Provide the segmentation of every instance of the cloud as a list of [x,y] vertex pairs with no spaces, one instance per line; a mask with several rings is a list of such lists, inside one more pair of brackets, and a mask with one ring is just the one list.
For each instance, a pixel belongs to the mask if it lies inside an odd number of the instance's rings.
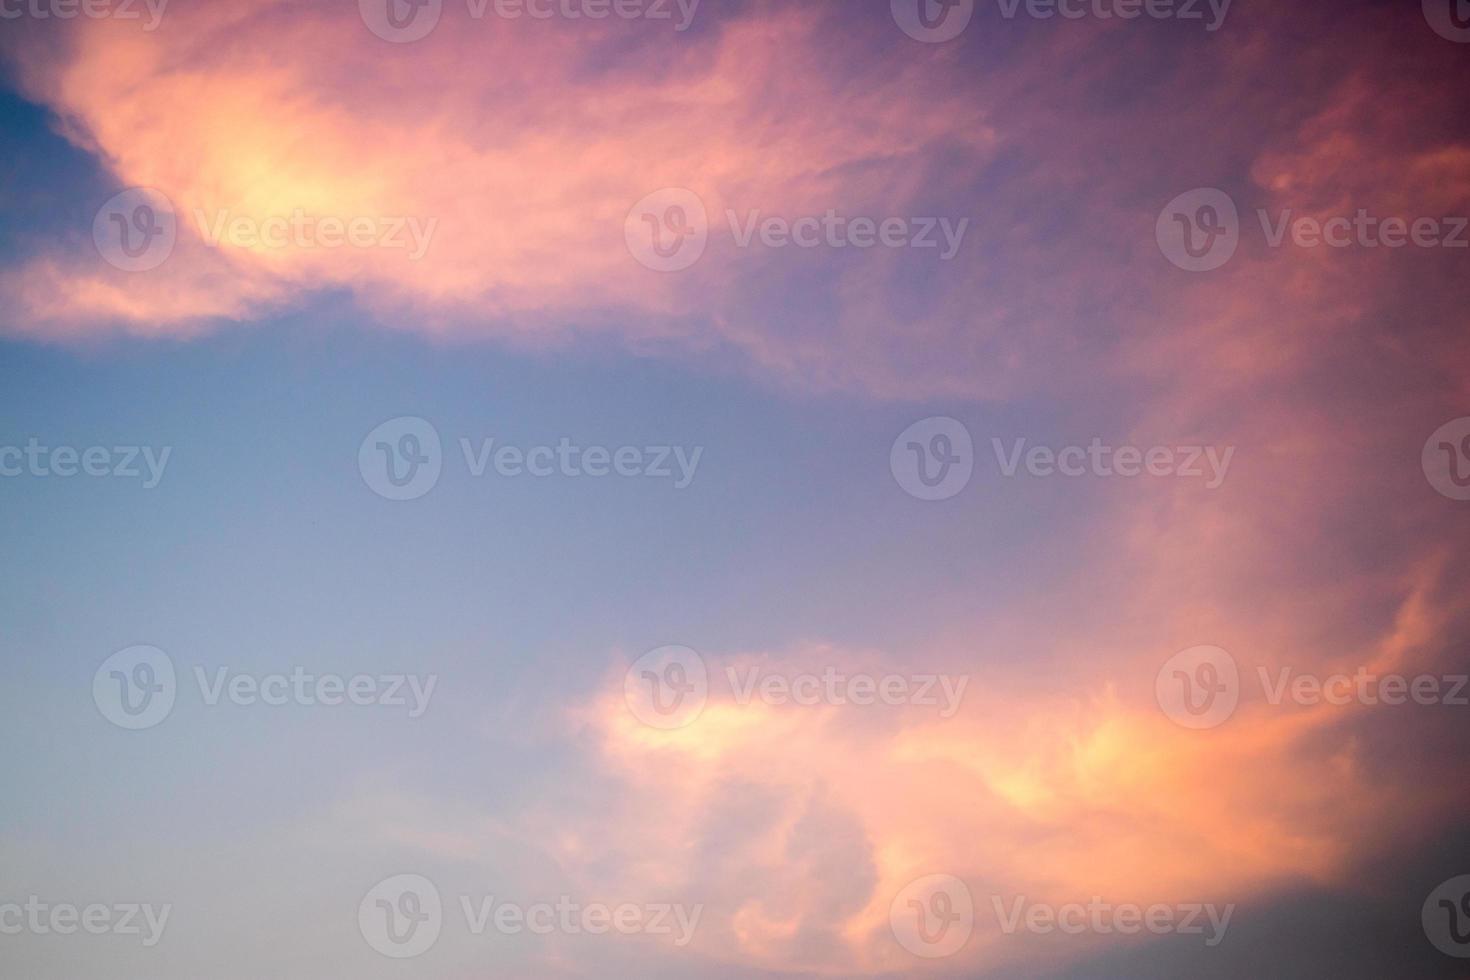
[[[1048,33],[986,23],[1017,41],[1003,47],[923,46],[838,4],[700,10],[699,29],[677,34],[651,22],[477,20],[450,4],[437,31],[416,44],[389,44],[370,34],[351,9],[261,1],[182,5],[151,35],[118,21],[77,19],[62,38],[13,52],[28,93],[54,110],[70,138],[104,162],[120,186],[157,187],[178,210],[180,244],[160,268],[128,274],[101,263],[92,247],[53,245],[0,280],[22,333],[58,337],[121,329],[148,336],[186,334],[270,315],[321,291],[343,291],[379,322],[437,337],[549,345],[596,333],[667,351],[728,350],[766,374],[811,388],[858,388],[888,397],[1000,397],[1074,384],[1091,374],[1153,375],[1155,365],[1206,359],[1222,380],[1292,369],[1361,324],[1423,257],[1247,246],[1229,268],[1197,278],[1164,263],[1152,239],[1153,218],[1168,198],[1193,186],[1231,185],[1246,216],[1258,205],[1313,213],[1362,204],[1409,211],[1467,208],[1462,162],[1470,149],[1429,111],[1384,113],[1382,108],[1457,97],[1408,72],[1385,88],[1352,54],[1386,14],[1342,11],[1346,73],[1333,74],[1321,56],[1285,61],[1284,29],[1303,13],[1261,15],[1169,51],[1141,25],[1098,21]],[[821,216],[969,219],[968,233],[950,262],[937,249],[738,246],[738,227],[750,218]],[[666,186],[697,193],[711,219],[708,251],[687,271],[658,273],[637,263],[623,239],[633,203]],[[300,212],[307,217],[434,223],[421,259],[408,248],[303,246],[205,240],[228,218],[256,226]],[[1435,321],[1413,329],[1446,335],[1455,287],[1439,288]],[[1143,100],[1112,95],[1144,63]],[[1267,68],[1292,80],[1265,91],[1244,82]]]

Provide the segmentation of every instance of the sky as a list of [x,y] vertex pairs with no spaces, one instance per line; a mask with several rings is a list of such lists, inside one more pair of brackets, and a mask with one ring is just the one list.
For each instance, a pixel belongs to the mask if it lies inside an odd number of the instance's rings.
[[1470,977],[1470,593],[1470,89],[1470,11],[1462,0],[1285,3],[1266,0],[360,0],[0,0],[0,710],[0,975],[50,980],[875,977],[995,978]]

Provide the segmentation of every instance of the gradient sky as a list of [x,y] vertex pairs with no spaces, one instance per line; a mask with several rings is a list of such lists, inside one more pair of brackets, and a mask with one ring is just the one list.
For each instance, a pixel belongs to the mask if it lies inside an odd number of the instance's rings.
[[[1452,677],[1470,669],[1470,510],[1420,458],[1433,432],[1470,414],[1470,248],[1272,245],[1257,217],[1470,216],[1470,45],[1445,27],[1435,3],[1234,1],[1217,30],[1182,19],[1037,18],[982,0],[959,35],[933,44],[904,32],[904,2],[704,0],[690,20],[481,17],[452,0],[425,38],[398,44],[373,33],[374,1],[171,0],[159,21],[21,14],[0,23],[0,445],[169,447],[164,478],[0,476],[0,902],[170,903],[167,934],[152,948],[124,936],[0,935],[0,976],[34,978],[901,977],[1011,978],[1470,977],[1427,937],[1420,906],[1441,883],[1470,872],[1469,706],[1269,703],[1256,670]],[[468,935],[457,896],[703,906],[692,943],[653,936]],[[205,705],[195,669],[438,676],[429,708]],[[1235,905],[1226,940],[1208,949],[1196,936],[1005,934],[989,900]],[[725,668],[967,677],[952,718],[920,705],[739,704],[723,682]],[[694,479],[471,476],[458,444],[702,447]],[[1185,477],[1003,474],[992,444],[1208,447],[1234,450],[1220,486]],[[969,219],[959,249],[741,246],[724,215]],[[194,212],[260,221],[298,209],[318,217],[434,220],[428,251],[205,242]],[[440,941],[416,959],[382,957],[358,930],[358,903],[380,881],[407,872],[432,879],[450,908]],[[699,651],[714,678],[703,715],[669,732],[642,724],[624,697],[624,672],[647,652],[674,643]],[[104,660],[136,644],[165,650],[181,673],[176,707],[157,727],[132,732],[108,723],[91,693]],[[1173,655],[1205,644],[1229,651],[1243,675],[1236,712],[1216,728],[1181,728],[1159,702],[1155,680]],[[380,423],[425,418],[443,439],[443,475],[420,499],[386,500],[358,468],[359,448]],[[914,880],[957,877],[975,897],[974,932],[953,956],[917,957],[896,938],[890,907]],[[957,420],[973,438],[973,478],[948,500],[917,500],[889,466],[899,433],[936,416]],[[114,195],[140,186],[164,195],[178,216],[177,243],[156,269],[117,269],[93,234]],[[677,272],[646,268],[625,233],[644,199],[668,187],[692,192],[710,215],[704,254]],[[1238,207],[1236,252],[1211,272],[1181,269],[1155,231],[1177,198],[1214,187]]]

